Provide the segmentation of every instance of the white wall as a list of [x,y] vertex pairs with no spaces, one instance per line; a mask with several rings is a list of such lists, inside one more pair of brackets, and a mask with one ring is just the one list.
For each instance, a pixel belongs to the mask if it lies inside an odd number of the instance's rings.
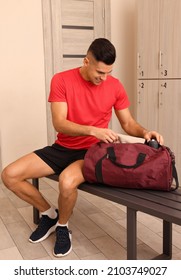
[[[37,148],[42,147],[47,144],[46,125],[46,107],[43,46],[42,15],[41,4],[41,0],[1,0],[0,17],[0,114],[0,168],[15,160],[21,156]],[[116,47],[117,51],[117,59],[113,74],[121,80],[127,91],[131,101],[134,100],[133,92],[134,90],[134,30],[135,0],[111,0],[111,19],[112,41]],[[113,127],[116,131],[120,131],[119,125],[114,120]]]
[[17,158],[37,148],[41,147],[47,143],[46,134],[46,107],[45,92],[44,69],[42,21],[41,0],[1,0],[0,17],[0,95],[0,136],[2,165],[3,167]]
[[[135,115],[134,104],[135,106],[135,92],[136,94],[135,87],[135,48],[135,36],[136,27],[135,29],[136,5],[136,0],[111,0],[111,38],[112,42],[115,46],[117,51],[117,58],[114,67],[113,75],[120,79],[126,90],[130,100],[131,104],[130,109],[133,115]],[[113,116],[112,127],[115,131],[121,132],[119,124],[115,116]]]

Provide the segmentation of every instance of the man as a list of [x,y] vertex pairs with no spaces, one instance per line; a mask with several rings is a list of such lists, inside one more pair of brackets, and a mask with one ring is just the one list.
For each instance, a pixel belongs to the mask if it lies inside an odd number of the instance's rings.
[[[77,188],[81,183],[85,181],[82,173],[82,169],[84,161],[84,156],[88,148],[93,144],[99,141],[108,143],[118,141],[118,134],[108,127],[113,107],[120,123],[125,132],[130,135],[144,138],[147,140],[154,138],[161,144],[163,144],[163,139],[161,135],[154,131],[148,131],[137,123],[130,114],[128,97],[121,83],[115,78],[110,75],[113,69],[113,65],[116,57],[116,52],[114,47],[110,41],[104,38],[98,38],[92,42],[84,59],[82,67],[56,74],[52,79],[49,100],[51,104],[52,117],[54,128],[58,132],[57,139],[53,145],[36,151],[25,156],[12,163],[3,170],[2,175],[2,179],[5,185],[19,197],[37,208],[41,213],[41,219],[37,228],[30,236],[29,241],[33,243],[40,242],[49,236],[52,232],[56,230],[56,239],[53,254],[58,257],[67,255],[72,250],[71,239],[71,233],[68,228],[68,222],[76,202],[77,196]],[[58,209],[54,209],[43,197],[39,191],[35,188],[26,180],[30,178],[43,177],[54,173],[59,174],[59,188]]]

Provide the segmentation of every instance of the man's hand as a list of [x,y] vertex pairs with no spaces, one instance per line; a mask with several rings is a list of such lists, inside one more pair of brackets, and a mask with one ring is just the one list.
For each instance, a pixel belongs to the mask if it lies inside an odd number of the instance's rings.
[[102,128],[92,127],[91,135],[96,137],[98,139],[106,143],[111,143],[115,142],[119,140],[118,134],[113,131],[113,130],[105,128]]
[[156,139],[160,145],[163,145],[164,141],[162,135],[161,136],[158,132],[154,131],[146,131],[144,134],[144,138],[145,140],[150,141],[152,139]]

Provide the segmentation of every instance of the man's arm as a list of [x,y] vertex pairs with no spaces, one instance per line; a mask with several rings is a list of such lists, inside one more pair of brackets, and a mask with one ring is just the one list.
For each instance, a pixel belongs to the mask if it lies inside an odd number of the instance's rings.
[[162,146],[163,142],[163,137],[158,132],[154,131],[149,131],[134,120],[128,108],[127,109],[121,110],[115,110],[116,115],[122,127],[126,133],[132,136],[139,137],[141,137],[147,140],[148,141],[153,138],[157,140]]
[[102,141],[107,143],[109,142],[113,142],[118,140],[118,136],[115,132],[110,129],[99,128],[92,126],[88,126],[75,123],[71,121],[67,120],[67,110],[68,112],[67,103],[65,102],[52,102],[51,105],[52,119],[53,125],[56,131],[61,133],[70,135],[71,136],[93,136]]

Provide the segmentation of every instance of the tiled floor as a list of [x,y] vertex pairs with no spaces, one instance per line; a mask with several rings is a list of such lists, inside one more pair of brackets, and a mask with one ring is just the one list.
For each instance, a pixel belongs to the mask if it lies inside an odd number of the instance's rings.
[[[73,251],[62,259],[71,260],[102,260],[107,259],[111,260],[126,259],[126,220],[125,207],[98,197],[89,194],[79,190],[78,200],[76,206],[69,222],[69,227],[73,233]],[[52,254],[52,250],[54,243],[55,235],[53,234],[46,240],[37,244],[33,244],[28,241],[29,236],[36,227],[32,220],[32,207],[18,198],[1,184],[0,185],[0,260],[23,260],[21,259],[30,260],[55,259]],[[162,251],[162,224],[160,220],[142,213],[138,213],[138,259],[148,259],[152,258]],[[56,182],[45,179],[41,180],[41,190],[43,194],[53,205],[57,206],[58,187]],[[177,260],[181,260],[181,227],[173,224],[173,259]]]

